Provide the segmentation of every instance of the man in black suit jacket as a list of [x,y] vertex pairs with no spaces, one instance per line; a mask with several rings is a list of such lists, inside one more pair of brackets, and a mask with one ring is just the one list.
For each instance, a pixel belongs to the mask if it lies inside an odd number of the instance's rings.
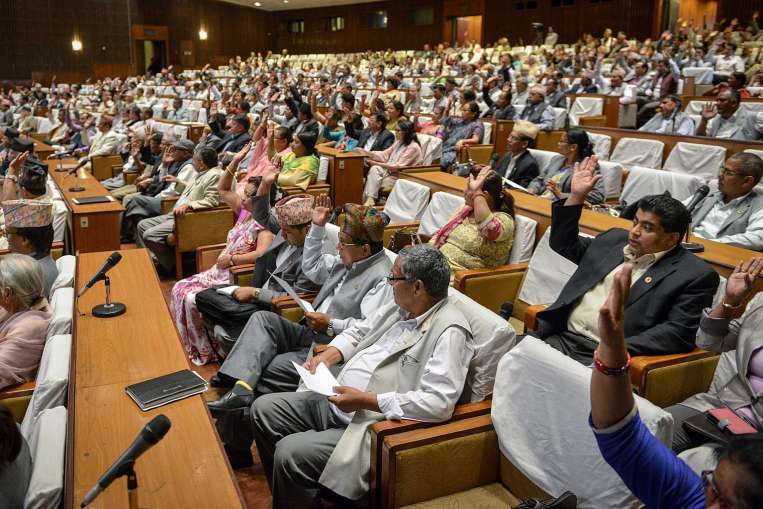
[[527,149],[533,145],[539,131],[539,127],[531,122],[519,120],[515,122],[507,141],[507,152],[499,159],[498,154],[494,154],[491,163],[492,169],[505,178],[526,188],[539,174],[539,167],[536,160]]
[[229,162],[235,154],[243,148],[251,139],[248,133],[250,126],[249,118],[245,115],[235,115],[230,122],[230,127],[221,141],[217,150],[221,157],[223,163]]
[[712,305],[713,297],[719,283],[719,276],[709,265],[681,247],[680,242],[690,221],[690,214],[679,201],[665,195],[647,197],[641,200],[630,231],[614,227],[593,239],[580,238],[578,224],[584,200],[600,177],[596,172],[596,156],[583,163],[573,176],[571,193],[567,201],[558,201],[553,205],[550,244],[555,251],[579,266],[552,305],[538,315],[540,336],[553,347],[583,363],[590,364],[598,342],[597,315],[609,291],[614,276],[626,261],[633,264],[633,281],[625,313],[625,333],[630,355],[661,355],[691,351],[695,345],[695,338],[702,310]]
[[386,129],[387,118],[381,113],[377,113],[372,115],[369,121],[369,128],[363,130],[360,135],[359,139],[358,148],[373,151],[380,151],[384,150],[392,145],[395,139],[394,134]]

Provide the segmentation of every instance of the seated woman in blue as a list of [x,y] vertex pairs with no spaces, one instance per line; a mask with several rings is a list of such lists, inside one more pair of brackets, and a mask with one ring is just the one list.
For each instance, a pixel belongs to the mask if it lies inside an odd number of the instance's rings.
[[[358,144],[358,140],[349,135],[347,127],[336,130],[338,126],[337,113],[331,108],[325,115],[326,122],[321,132],[322,137],[327,141],[320,144],[323,146],[330,146],[348,152],[354,150]],[[362,120],[359,113],[352,113],[352,132],[360,132],[363,128]]]

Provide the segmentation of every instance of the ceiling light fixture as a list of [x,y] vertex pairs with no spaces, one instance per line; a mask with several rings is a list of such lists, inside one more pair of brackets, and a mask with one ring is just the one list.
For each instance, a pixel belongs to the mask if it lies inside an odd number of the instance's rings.
[[76,36],[71,42],[72,50],[76,52],[78,52],[82,51],[83,46],[81,40],[79,40]]
[[199,37],[199,39],[203,41],[208,39],[208,34],[204,28],[201,28],[198,33]]
[[261,2],[256,2],[253,4],[257,7],[261,7],[262,3],[261,5]]

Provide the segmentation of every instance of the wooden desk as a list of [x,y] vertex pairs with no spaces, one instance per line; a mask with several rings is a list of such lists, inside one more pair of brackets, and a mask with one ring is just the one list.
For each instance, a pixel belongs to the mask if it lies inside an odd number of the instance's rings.
[[34,143],[34,152],[38,159],[45,161],[54,151],[53,147],[33,138],[25,135],[21,138],[23,138]]
[[[47,161],[49,173],[61,192],[71,215],[72,244],[71,251],[75,253],[95,252],[110,250],[118,250],[120,246],[120,214],[125,210],[119,201],[100,204],[80,205],[73,202],[73,198],[110,195],[108,191],[89,173],[82,169],[78,170],[79,184],[86,189],[80,192],[72,192],[68,190],[75,184],[75,177],[65,172],[59,172],[55,171],[58,161]],[[63,160],[64,168],[70,168],[77,163],[73,160]]]
[[[187,368],[188,362],[160,288],[158,278],[146,250],[122,251],[123,260],[110,271],[113,299],[127,305],[127,313],[116,318],[100,319],[92,317],[89,309],[104,300],[103,284],[99,283],[80,299],[78,307],[85,315],[81,316],[75,311],[74,336],[69,392],[66,468],[64,504],[67,509],[76,507],[99,477],[132,442],[142,428],[156,415],[165,414],[173,424],[165,438],[141,457],[136,465],[139,488],[139,500],[141,508],[243,508],[244,504],[202,396],[195,396],[143,413],[124,391],[126,385]],[[91,507],[98,508],[128,508],[126,480],[121,478],[102,493]],[[75,288],[79,287],[97,271],[110,253],[102,252],[79,255]]]
[[[746,260],[754,256],[760,256],[757,252],[692,236],[692,241],[697,242],[705,246],[705,250],[697,255],[708,262],[721,276],[728,277],[740,260]],[[518,191],[510,191],[514,199],[515,211],[519,214],[538,221],[537,238],[540,238],[551,223],[551,201]],[[435,192],[441,191],[461,196],[466,188],[466,178],[442,172],[427,172],[407,174],[403,172],[400,177],[409,179],[428,186]],[[612,228],[630,229],[631,221],[584,209],[580,221],[580,230],[591,235],[596,235]]]
[[355,152],[346,152],[330,147],[318,147],[318,154],[329,157],[329,167],[327,181],[330,185],[331,202],[337,206],[347,203],[355,203],[360,204],[362,200],[364,168],[364,156]]

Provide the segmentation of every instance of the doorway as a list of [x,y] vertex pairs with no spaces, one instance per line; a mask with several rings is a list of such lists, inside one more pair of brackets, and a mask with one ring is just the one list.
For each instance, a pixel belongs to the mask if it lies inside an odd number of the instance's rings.
[[468,42],[472,44],[482,44],[482,26],[483,16],[478,15],[473,16],[453,17],[449,22],[451,31],[450,36],[451,46],[463,46]]
[[[137,69],[141,74],[146,72],[153,64],[151,75],[157,73],[156,68],[160,70],[167,67],[166,56],[166,45],[165,41],[146,40],[135,40],[136,47],[137,63]],[[154,65],[155,61],[157,65]]]

